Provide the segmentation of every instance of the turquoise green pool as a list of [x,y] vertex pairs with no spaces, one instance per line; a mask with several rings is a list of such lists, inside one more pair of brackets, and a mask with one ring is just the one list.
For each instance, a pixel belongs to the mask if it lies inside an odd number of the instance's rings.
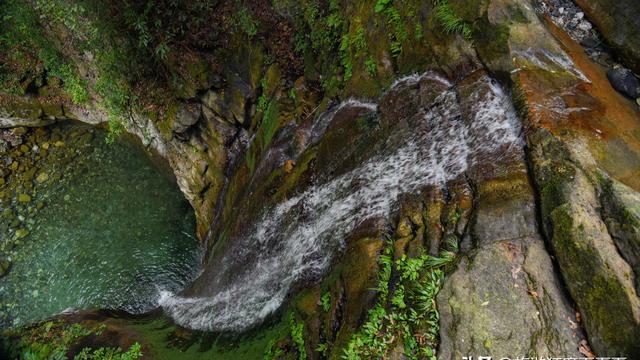
[[[6,328],[42,319],[69,309],[108,308],[140,313],[155,308],[159,290],[180,291],[195,275],[199,265],[200,249],[194,234],[195,221],[192,210],[173,180],[159,170],[146,153],[131,141],[122,140],[107,145],[102,131],[84,125],[68,125],[56,127],[50,134],[27,134],[23,136],[30,151],[13,154],[14,160],[31,166],[21,172],[17,165],[15,174],[6,175],[5,198],[0,207],[4,215],[0,236],[2,242],[1,257],[11,268],[0,280],[0,325]],[[31,168],[36,169],[30,177],[23,176]],[[12,155],[8,149],[3,156]]]

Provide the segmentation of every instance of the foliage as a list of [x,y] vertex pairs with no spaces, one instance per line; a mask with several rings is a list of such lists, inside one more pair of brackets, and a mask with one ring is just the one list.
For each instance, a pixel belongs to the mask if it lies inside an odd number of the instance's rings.
[[[91,335],[100,335],[105,327],[104,325],[88,328],[80,324],[67,324],[60,322],[49,321],[41,324],[35,327],[24,329],[19,332],[21,336],[19,341],[12,350],[17,357],[30,360],[51,359],[58,359],[62,360],[67,359],[67,354],[71,346],[78,343],[81,340]],[[118,348],[101,347],[96,349],[85,348],[74,357],[74,360],[133,360],[142,356],[141,347],[139,343],[135,343],[125,352]]]
[[278,129],[279,106],[275,99],[269,100],[268,101],[265,93],[266,89],[263,80],[263,93],[258,102],[258,111],[262,112],[262,120],[257,132],[255,146],[251,146],[247,151],[245,159],[251,175],[255,169],[255,164],[257,159],[267,147]]
[[328,291],[322,295],[320,300],[321,302],[321,306],[324,312],[328,312],[331,308],[331,293]]
[[357,53],[361,53],[367,49],[367,41],[366,41],[364,28],[360,25],[359,24],[355,32],[354,37],[352,41],[352,44],[356,52]]
[[113,117],[109,119],[108,124],[108,132],[106,138],[106,142],[109,144],[113,144],[122,133],[124,132],[125,128],[122,122],[117,119],[118,118],[113,118]]
[[[350,360],[377,358],[385,358],[391,346],[399,338],[404,346],[404,354],[407,358],[414,359],[422,358],[435,359],[435,351],[438,339],[438,325],[439,315],[434,300],[444,281],[444,267],[455,259],[455,253],[443,250],[438,258],[425,254],[413,259],[404,255],[393,262],[393,242],[389,242],[383,253],[379,258],[378,290],[378,299],[376,305],[369,311],[367,320],[354,335],[344,350],[343,358]],[[397,273],[398,277],[394,277],[392,283],[392,273]]]
[[84,348],[79,354],[74,357],[74,360],[133,360],[137,359],[142,356],[141,347],[140,343],[134,343],[129,349],[129,350],[123,353],[121,348],[117,348],[103,347],[93,350],[89,348]]
[[393,1],[394,0],[377,0],[376,4],[374,9],[376,13],[379,13],[386,9]]
[[235,13],[233,21],[236,27],[246,34],[250,39],[257,35],[257,24],[256,22],[246,8],[242,7]]
[[[351,77],[353,67],[350,52],[351,39],[348,33],[348,23],[342,15],[342,8],[339,0],[330,0],[326,1],[312,0],[307,1],[304,6],[298,2],[278,0],[276,8],[279,13],[284,13],[291,18],[295,31],[294,38],[294,51],[308,59],[316,59],[315,62],[308,62],[306,71],[321,75],[321,84],[326,91],[333,93]],[[341,69],[343,74],[341,81],[337,76]]]
[[304,323],[296,321],[295,316],[292,312],[289,319],[290,327],[290,335],[292,340],[296,347],[296,349],[299,355],[299,360],[306,360],[307,358],[304,337],[303,338],[304,330]]
[[5,0],[0,5],[2,24],[0,24],[0,86],[3,90],[20,95],[24,94],[28,85],[44,74],[50,77],[55,77],[62,81],[62,88],[74,102],[79,103],[85,102],[89,97],[86,87],[86,83],[81,79],[72,63],[68,62],[45,36],[40,25],[38,15],[34,9],[26,3],[19,0]]
[[118,135],[117,131],[122,129],[122,125],[115,125],[123,122],[135,99],[132,93],[130,84],[134,79],[132,74],[136,73],[135,68],[132,68],[131,49],[124,41],[123,46],[114,46],[113,42],[120,36],[112,29],[113,24],[101,18],[102,8],[96,6],[92,3],[68,2],[61,2],[50,0],[36,0],[35,9],[47,22],[64,27],[71,36],[70,41],[75,42],[76,50],[82,53],[92,54],[93,58],[92,65],[96,65],[97,77],[92,88],[99,97],[99,104],[107,113],[109,121],[109,129],[116,130],[110,138]]
[[272,339],[269,343],[266,349],[263,359],[265,360],[269,360],[278,359],[284,355],[284,350],[277,346],[276,341],[275,339]]
[[266,112],[269,102],[267,95],[269,91],[268,87],[267,86],[267,82],[265,78],[262,78],[260,85],[262,92],[258,99],[257,108],[256,110],[263,113]]
[[391,31],[389,31],[388,35],[391,42],[390,48],[392,56],[397,57],[401,55],[402,51],[402,43],[407,40],[408,36],[407,30],[402,20],[402,18],[398,10],[394,6],[390,6],[385,8],[383,12],[386,19],[386,23],[389,27]]
[[458,16],[447,0],[434,0],[434,11],[435,17],[441,24],[445,33],[450,34],[457,33],[461,35],[467,40],[471,40],[473,34],[471,26]]
[[344,81],[348,81],[352,77],[353,71],[353,66],[349,50],[350,42],[348,34],[344,34],[341,41],[339,50],[342,66],[344,70]]
[[[113,13],[123,15],[122,19],[124,27],[130,31],[141,55],[146,55],[148,60],[158,63],[166,61],[173,50],[180,47],[184,48],[187,44],[193,47],[202,46],[211,41],[217,35],[211,17],[215,16],[215,3],[207,0],[175,1],[165,1],[155,0],[139,1],[115,0],[110,2]],[[114,22],[119,20],[115,17]],[[144,57],[139,59],[145,61]]]
[[365,61],[365,68],[368,74],[372,76],[375,76],[377,73],[377,66],[376,61],[372,58],[374,57],[369,56]]
[[324,356],[326,356],[329,349],[329,347],[327,343],[320,343],[316,348],[315,350]]

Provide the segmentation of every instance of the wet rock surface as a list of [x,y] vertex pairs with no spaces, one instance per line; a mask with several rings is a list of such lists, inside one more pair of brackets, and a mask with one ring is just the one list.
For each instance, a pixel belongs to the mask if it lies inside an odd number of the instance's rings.
[[620,67],[614,67],[607,72],[607,76],[615,90],[634,100],[640,98],[640,81],[636,75],[628,69]]
[[[638,325],[637,314],[640,309],[633,279],[633,261],[627,262],[619,251],[626,248],[616,245],[605,223],[606,218],[600,211],[602,205],[598,199],[603,189],[602,177],[611,177],[627,184],[637,191],[638,187],[621,168],[614,166],[605,158],[613,155],[601,151],[612,143],[632,149],[637,149],[636,139],[625,135],[638,126],[638,111],[633,102],[616,93],[606,77],[607,68],[595,63],[585,55],[582,47],[555,26],[549,26],[550,33],[562,47],[558,53],[567,59],[574,74],[559,75],[538,65],[523,67],[516,77],[524,92],[527,114],[525,125],[530,128],[528,139],[532,175],[538,194],[544,234],[552,249],[567,288],[581,315],[590,344],[597,354],[616,354],[635,357],[639,350],[633,338],[637,337]],[[548,89],[543,97],[535,93],[542,88]],[[633,158],[637,156],[637,150],[631,150],[627,153]],[[616,155],[617,161],[634,160]],[[624,314],[611,320],[610,313]],[[564,91],[572,92],[570,96],[563,95]],[[625,328],[625,335],[616,331]],[[614,293],[615,300],[607,295]],[[582,109],[573,114],[572,109]]]
[[[382,22],[370,4],[358,0],[344,12],[352,20],[350,36],[370,42],[366,59],[355,59],[337,77],[346,82],[337,102],[334,87],[322,88],[336,78],[317,76],[318,67],[294,79],[281,79],[279,64],[266,63],[259,49],[242,42],[224,70],[224,80],[206,81],[198,77],[186,84],[179,104],[164,121],[137,117],[129,130],[169,159],[180,185],[199,217],[198,235],[207,242],[207,269],[188,291],[163,297],[165,309],[183,326],[212,330],[256,328],[258,333],[274,324],[282,311],[293,311],[291,323],[267,348],[295,357],[339,359],[381,294],[374,289],[389,236],[393,238],[393,261],[446,251],[457,253],[455,262],[447,266],[446,279],[436,301],[440,312],[439,337],[420,327],[412,339],[424,346],[438,344],[437,358],[458,359],[464,356],[640,356],[636,342],[639,337],[639,268],[640,114],[634,100],[638,97],[637,78],[630,70],[617,67],[617,59],[635,71],[635,17],[635,2],[495,0],[483,3],[449,0],[452,10],[472,29],[471,39],[443,31],[430,1],[407,4],[420,21],[400,54],[388,52],[394,36],[380,36]],[[157,312],[150,323],[161,323],[173,350],[215,349],[207,335],[170,325]],[[508,89],[519,117],[504,123],[504,113],[484,113],[492,122],[475,121],[481,103],[491,102],[496,89]],[[507,146],[491,137],[511,129],[526,139],[527,148]],[[18,223],[9,231],[17,242],[28,238],[32,228],[20,226],[20,215],[13,210],[2,215]],[[388,337],[388,358],[404,358],[403,336]],[[20,135],[6,131],[4,146],[28,154],[30,143],[21,148]],[[17,208],[36,201],[27,188],[12,195]],[[118,322],[111,313],[99,319],[131,329],[137,320]],[[51,173],[28,174],[34,185],[51,181]],[[393,150],[406,150],[410,158],[382,161]],[[433,69],[429,76],[407,76],[392,85],[393,77]],[[152,342],[154,331],[144,329],[134,336]],[[0,262],[0,273],[13,271],[11,261]],[[304,332],[305,344],[294,338],[293,329]],[[397,177],[376,177],[379,168]],[[379,101],[345,100],[350,95]],[[248,356],[263,357],[260,350]]]
[[629,0],[612,1],[606,0],[576,0],[576,2],[594,22],[609,44],[613,47],[615,52],[624,60],[629,67],[637,73],[640,72],[640,18],[637,16],[640,11],[640,5],[637,1]]

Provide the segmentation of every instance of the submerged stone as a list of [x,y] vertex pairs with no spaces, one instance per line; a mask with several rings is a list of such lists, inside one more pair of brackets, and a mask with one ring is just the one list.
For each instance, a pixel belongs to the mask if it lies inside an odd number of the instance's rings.
[[43,172],[44,173],[40,173],[36,178],[36,181],[40,183],[42,183],[46,182],[49,178],[48,174]]
[[[35,145],[47,143],[65,146],[65,150],[50,150],[52,155],[23,163],[29,165],[24,175],[10,174],[6,185],[12,192],[17,191],[17,207],[2,211],[2,221],[11,220],[12,230],[0,228],[0,239],[4,234],[13,241],[3,247],[1,255],[12,250],[12,271],[4,276],[0,296],[4,300],[0,307],[0,328],[20,325],[56,314],[68,308],[99,308],[121,309],[136,313],[155,308],[159,290],[179,291],[193,274],[198,259],[198,244],[194,236],[194,221],[190,207],[171,178],[159,172],[143,151],[134,143],[122,141],[108,146],[101,131],[98,136],[88,136],[88,127],[62,123],[40,135]],[[29,178],[26,173],[30,173],[33,181],[24,182]],[[22,217],[16,218],[17,211]]]
[[18,229],[15,233],[16,237],[20,239],[21,238],[23,238],[29,235],[29,231],[25,229]]

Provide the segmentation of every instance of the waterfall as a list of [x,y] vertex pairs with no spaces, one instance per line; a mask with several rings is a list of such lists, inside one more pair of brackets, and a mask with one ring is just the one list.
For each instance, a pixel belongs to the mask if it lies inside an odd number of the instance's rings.
[[[429,73],[403,78],[393,84],[389,92],[415,85],[426,77],[448,88],[439,95],[432,106],[420,109],[408,129],[401,133],[403,145],[384,148],[359,166],[324,183],[311,186],[295,196],[265,211],[244,236],[233,238],[233,252],[226,255],[223,264],[215,264],[217,273],[234,280],[223,284],[213,296],[188,298],[162,291],[159,302],[163,309],[180,325],[195,329],[223,331],[241,331],[257,324],[280,307],[296,282],[323,275],[336,254],[344,248],[343,239],[364,220],[389,215],[399,196],[405,193],[413,193],[428,185],[441,185],[460,176],[473,165],[481,161],[499,160],[500,152],[515,146],[522,147],[519,123],[509,96],[487,76],[477,80],[485,85],[474,90],[468,95],[472,108],[466,119],[458,101],[455,87],[441,78]],[[338,111],[334,109],[318,117],[319,128],[331,127],[331,119]],[[363,105],[355,101],[342,103],[340,108]],[[366,106],[371,115],[376,113],[377,107],[370,104]]]

